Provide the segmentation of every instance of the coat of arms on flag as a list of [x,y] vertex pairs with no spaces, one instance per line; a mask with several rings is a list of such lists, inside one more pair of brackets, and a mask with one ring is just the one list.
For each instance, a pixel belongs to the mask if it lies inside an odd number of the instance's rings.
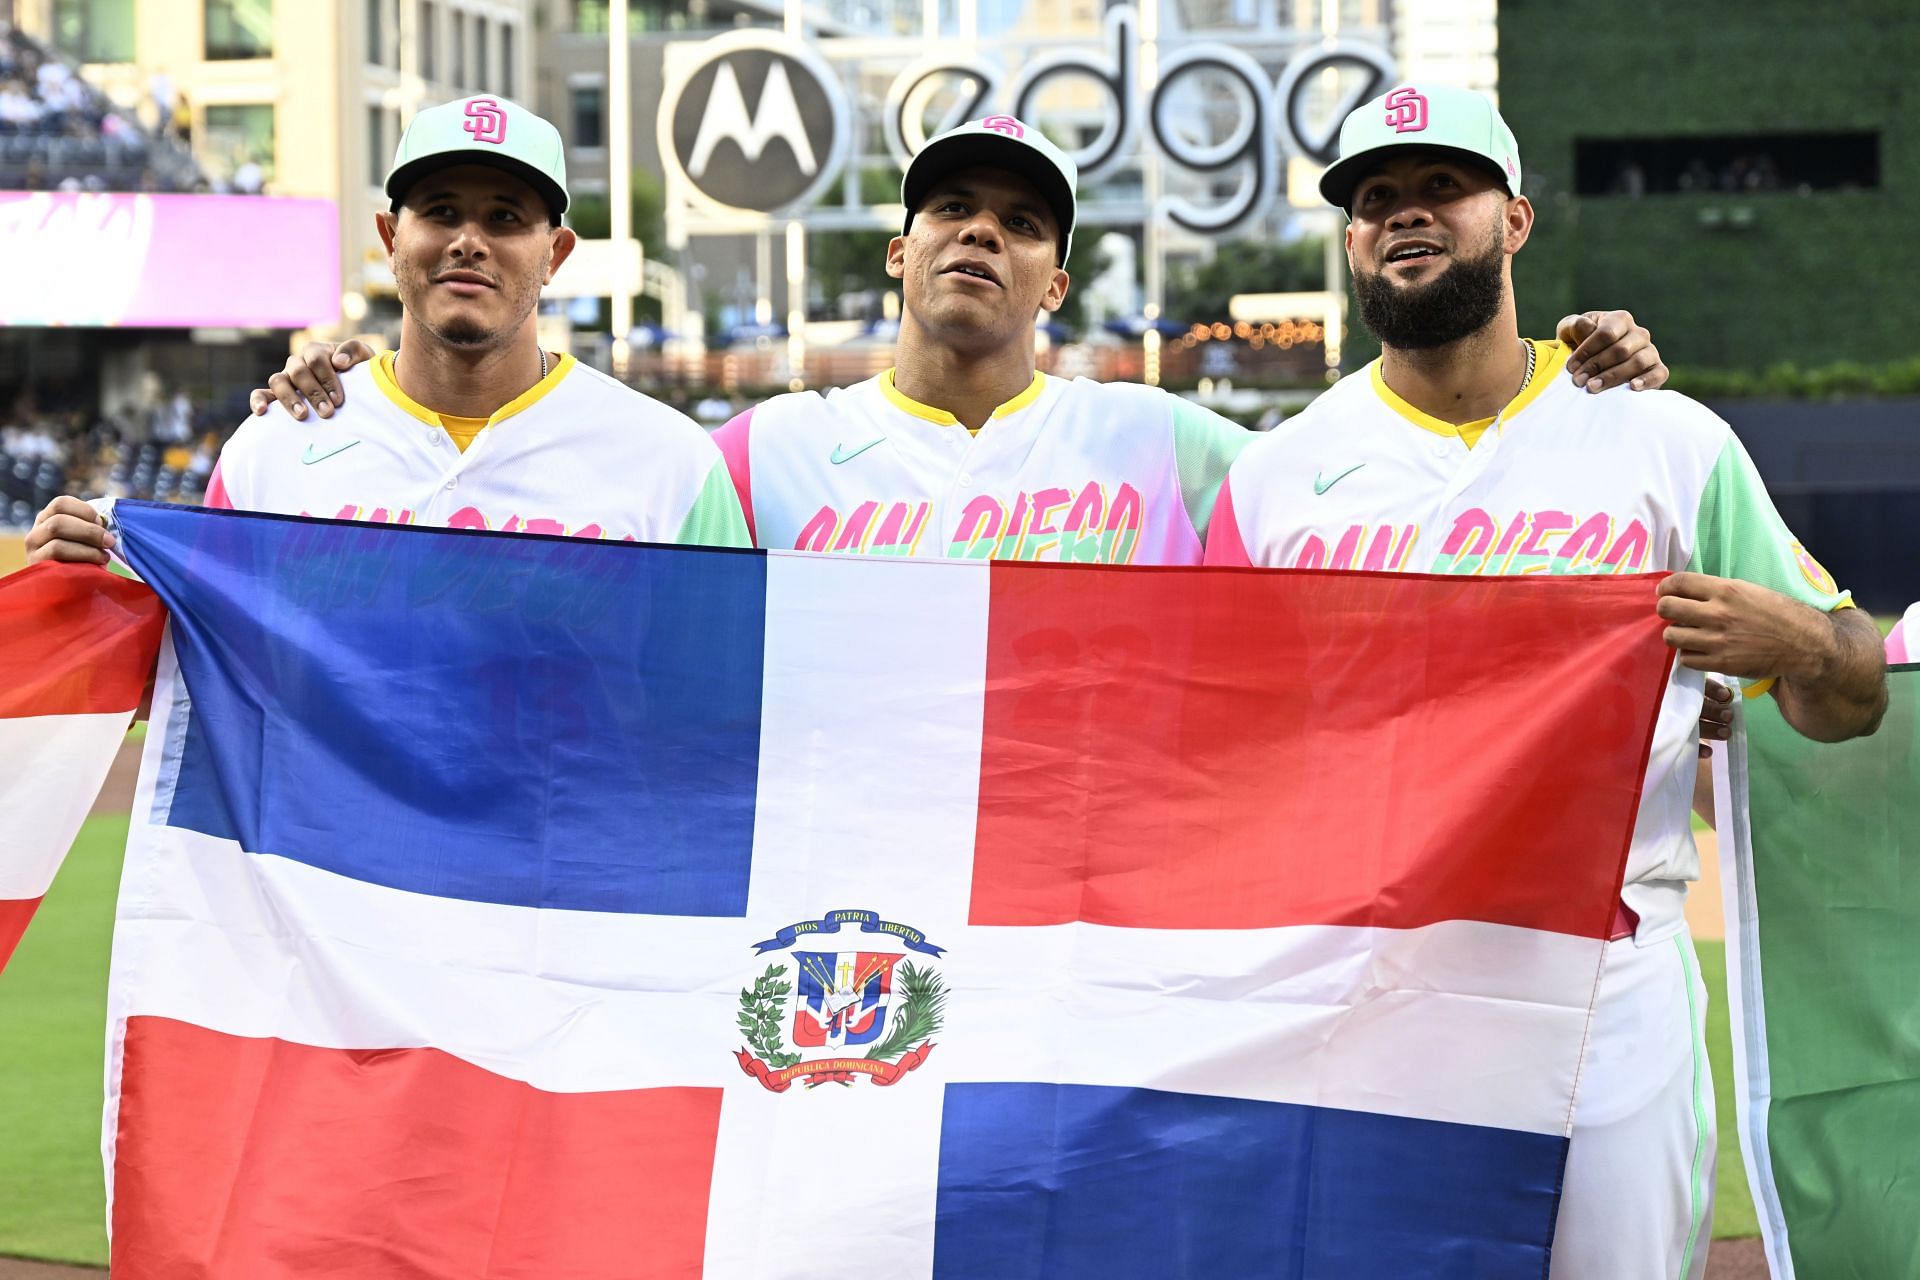
[[[893,1084],[926,1061],[943,1021],[947,989],[933,962],[943,952],[916,929],[883,920],[869,911],[844,910],[784,928],[755,948],[758,954],[789,948],[798,938],[837,932],[841,924],[859,923],[864,932],[891,935],[929,960],[917,962],[894,950],[792,950],[787,960],[776,959],[741,992],[738,1025],[748,1045],[735,1054],[742,1068],[773,1092],[784,1092],[797,1080],[810,1088],[827,1083],[850,1085],[862,1076],[881,1086]],[[782,1013],[791,996],[791,1018],[783,1023]]]

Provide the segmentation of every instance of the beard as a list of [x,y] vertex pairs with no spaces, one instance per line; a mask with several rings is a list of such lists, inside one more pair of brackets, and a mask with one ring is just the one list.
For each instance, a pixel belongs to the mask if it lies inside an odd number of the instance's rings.
[[423,325],[438,338],[449,345],[463,347],[481,347],[495,345],[503,337],[497,330],[484,328],[466,319],[458,319],[448,323],[434,324],[423,320]]
[[1503,262],[1504,248],[1500,228],[1496,226],[1484,253],[1474,257],[1459,257],[1433,280],[1417,286],[1397,286],[1387,281],[1384,271],[1354,272],[1354,285],[1364,325],[1386,347],[1413,351],[1450,345],[1484,328],[1498,314],[1504,298]]

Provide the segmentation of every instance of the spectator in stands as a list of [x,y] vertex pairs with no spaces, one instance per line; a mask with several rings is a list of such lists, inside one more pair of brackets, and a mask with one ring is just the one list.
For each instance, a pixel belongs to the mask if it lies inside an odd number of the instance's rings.
[[172,395],[156,406],[151,419],[151,437],[164,444],[182,444],[193,438],[193,407],[184,389],[176,389]]
[[178,191],[194,189],[201,179],[185,149],[168,138],[174,131],[174,113],[186,104],[168,89],[168,113],[151,133],[117,111],[67,63],[0,22],[0,144],[0,189],[105,191],[139,189]]
[[251,195],[261,194],[264,184],[263,168],[249,155],[235,169],[230,180],[232,189],[236,194]]
[[149,82],[149,95],[154,111],[154,133],[163,134],[172,126],[176,104],[176,92],[171,77],[163,70],[155,72]]
[[31,94],[26,83],[18,79],[10,79],[0,86],[0,132],[26,132],[36,130],[47,111],[39,99]]

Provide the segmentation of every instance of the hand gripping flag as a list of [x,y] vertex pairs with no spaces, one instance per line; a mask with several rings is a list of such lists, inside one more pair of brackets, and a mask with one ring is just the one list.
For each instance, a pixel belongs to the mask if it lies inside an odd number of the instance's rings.
[[171,609],[116,927],[107,1130],[115,1276],[814,1277],[867,1268],[894,1277],[1544,1275],[1584,1039],[1668,661],[1648,579],[1555,581],[896,561],[627,546],[120,505],[122,546]]
[[43,564],[0,579],[0,903],[0,971],[4,969],[82,823],[140,703],[158,651],[165,616],[158,600],[145,587],[92,566]]
[[1876,735],[1839,744],[1811,743],[1788,726],[1770,699],[1749,702],[1717,786],[1726,913],[1739,1136],[1772,1273],[1777,1280],[1919,1276],[1920,1135],[1920,664],[1890,669],[1888,710]]

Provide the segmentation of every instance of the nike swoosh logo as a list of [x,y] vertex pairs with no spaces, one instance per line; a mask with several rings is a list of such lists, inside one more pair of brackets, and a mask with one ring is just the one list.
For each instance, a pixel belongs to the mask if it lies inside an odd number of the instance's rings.
[[314,444],[309,443],[302,457],[303,464],[310,465],[323,461],[357,445],[360,441],[354,440],[324,453],[316,453]]
[[1365,466],[1365,462],[1348,468],[1334,476],[1332,479],[1323,481],[1317,471],[1313,484],[1314,492],[1316,496],[1324,494],[1342,479]]
[[844,446],[837,444],[832,452],[830,459],[832,464],[839,465],[849,461],[878,444],[883,443],[886,437],[878,437],[851,451],[844,451]]

